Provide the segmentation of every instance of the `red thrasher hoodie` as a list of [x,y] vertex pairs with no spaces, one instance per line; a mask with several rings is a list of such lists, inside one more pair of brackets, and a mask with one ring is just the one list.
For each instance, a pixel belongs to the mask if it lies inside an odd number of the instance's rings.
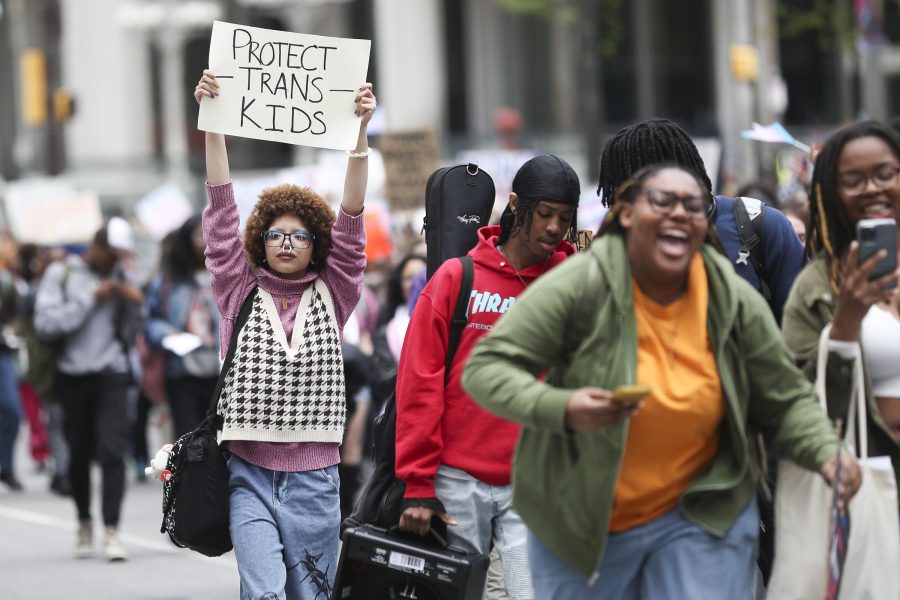
[[[497,249],[500,226],[489,226],[478,230],[478,244],[468,253],[474,264],[473,287],[468,307],[468,324],[462,332],[446,386],[444,382],[445,362],[450,326],[458,295],[462,271],[459,260],[448,260],[437,270],[420,295],[410,320],[399,361],[396,391],[397,412],[396,435],[396,475],[406,482],[405,498],[435,498],[433,480],[439,465],[443,464],[466,472],[478,480],[491,485],[501,486],[510,484],[511,461],[520,426],[501,419],[478,406],[461,388],[460,381],[464,365],[477,341],[490,332],[496,322],[513,304],[525,287],[508,261]],[[573,244],[563,241],[546,262],[542,261],[520,271],[519,276],[528,284],[575,252]]]

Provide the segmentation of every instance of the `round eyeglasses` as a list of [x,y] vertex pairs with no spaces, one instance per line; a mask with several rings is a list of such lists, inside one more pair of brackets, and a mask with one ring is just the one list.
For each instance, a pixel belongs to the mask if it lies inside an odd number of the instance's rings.
[[838,181],[845,194],[849,196],[855,196],[862,195],[867,190],[870,179],[873,182],[878,191],[887,191],[895,188],[898,183],[898,175],[900,175],[900,167],[889,164],[883,164],[867,175],[855,172],[845,173],[839,176]]
[[310,247],[315,237],[312,233],[305,231],[300,231],[289,233],[282,232],[277,230],[270,230],[262,232],[262,236],[265,246],[278,247],[283,246],[286,238],[290,239],[290,244],[292,248],[301,249],[306,249]]
[[644,193],[651,207],[657,214],[668,215],[675,211],[676,205],[680,202],[691,219],[697,221],[703,221],[709,218],[713,204],[710,196],[693,196],[681,195],[668,191],[653,189],[648,189]]

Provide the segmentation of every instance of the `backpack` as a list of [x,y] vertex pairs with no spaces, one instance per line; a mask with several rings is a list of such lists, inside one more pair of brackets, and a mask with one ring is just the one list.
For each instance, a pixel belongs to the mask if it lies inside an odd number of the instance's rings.
[[[352,514],[343,521],[341,530],[365,524],[375,525],[386,530],[398,526],[406,483],[395,476],[395,456],[396,406],[395,393],[391,393],[385,402],[383,413],[376,418],[374,424],[374,469],[360,495]],[[462,266],[462,277],[450,329],[445,364],[445,382],[457,349],[462,331],[467,323],[467,311],[474,278],[474,265],[470,256],[463,256],[458,259]],[[441,529],[438,533],[446,534],[445,524],[437,518],[432,518],[432,526]]]
[[[65,341],[65,336],[58,336],[51,339],[38,335],[34,325],[33,306],[32,313],[25,326],[24,339],[28,358],[26,371],[23,376],[23,380],[30,384],[43,399],[50,400],[54,398],[57,375],[57,362],[62,352]],[[68,263],[63,259],[63,275],[61,286],[63,302],[67,302],[67,288],[70,269]]]
[[425,233],[427,248],[427,277],[429,280],[445,260],[466,255],[477,243],[477,229],[488,224],[495,200],[495,188],[492,178],[475,164],[469,163],[438,169],[432,173],[426,182],[425,215],[423,229]]
[[757,199],[746,197],[736,197],[734,204],[734,216],[741,242],[737,262],[738,264],[750,262],[756,274],[760,284],[760,292],[770,306],[773,298],[766,275],[764,259],[764,223],[766,207],[764,203]]

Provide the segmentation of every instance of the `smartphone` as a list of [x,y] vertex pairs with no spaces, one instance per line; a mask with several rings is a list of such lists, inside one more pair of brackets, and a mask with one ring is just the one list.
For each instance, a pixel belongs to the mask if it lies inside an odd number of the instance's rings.
[[642,385],[624,385],[615,388],[612,393],[612,400],[629,404],[636,404],[641,401],[644,397],[648,395],[651,391],[649,387]]
[[865,219],[857,222],[857,238],[859,245],[859,263],[861,264],[883,249],[887,251],[888,255],[880,261],[876,265],[869,274],[868,280],[878,279],[897,270],[897,236],[896,221],[891,218],[882,218],[880,219]]

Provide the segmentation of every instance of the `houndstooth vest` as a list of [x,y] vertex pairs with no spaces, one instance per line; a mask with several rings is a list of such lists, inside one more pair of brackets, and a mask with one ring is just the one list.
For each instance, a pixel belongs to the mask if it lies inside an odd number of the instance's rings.
[[289,346],[274,300],[268,292],[260,288],[247,321],[240,333],[232,364],[224,383],[217,411],[224,417],[222,440],[245,440],[275,442],[342,442],[346,407],[343,365],[339,335],[330,293],[322,281],[317,279],[304,292],[299,305]]

